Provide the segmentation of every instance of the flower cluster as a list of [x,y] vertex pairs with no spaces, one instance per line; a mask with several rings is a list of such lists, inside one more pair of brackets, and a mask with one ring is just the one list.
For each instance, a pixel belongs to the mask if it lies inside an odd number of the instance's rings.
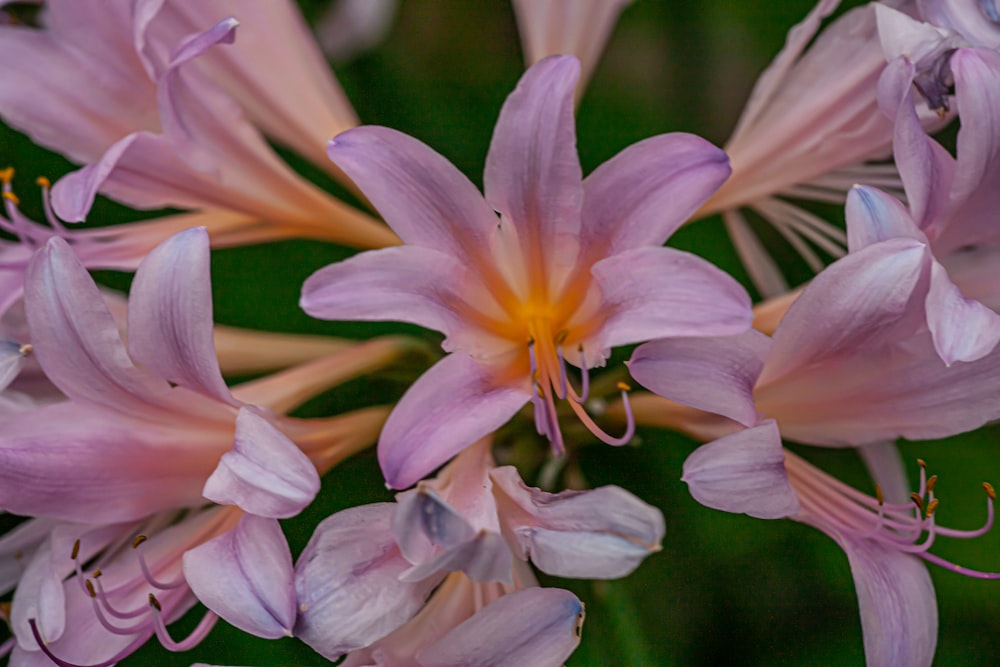
[[[289,1],[48,0],[0,5],[0,119],[80,166],[54,182],[38,177],[40,223],[24,212],[13,166],[0,172],[0,510],[7,531],[0,536],[0,657],[13,666],[110,667],[154,639],[170,652],[192,649],[221,621],[262,639],[297,638],[328,660],[355,667],[561,666],[581,643],[585,603],[559,579],[613,580],[628,576],[663,547],[665,514],[618,484],[590,487],[581,462],[590,444],[666,446],[665,427],[700,443],[683,464],[683,482],[702,506],[763,519],[791,518],[828,534],[848,557],[857,596],[867,663],[878,667],[931,665],[937,643],[937,603],[927,564],[980,581],[1000,578],[935,554],[937,538],[981,539],[993,526],[995,489],[985,482],[986,519],[978,529],[939,526],[937,481],[922,460],[912,488],[895,441],[944,439],[1000,420],[1000,10],[993,1],[886,0],[840,11],[838,0],[819,0],[758,80],[724,149],[684,131],[641,138],[585,175],[577,149],[576,112],[626,0],[513,1],[528,66],[498,111],[480,188],[445,156],[405,132],[360,122],[294,3]],[[338,260],[300,278],[300,310],[319,321],[399,322],[444,334],[439,348],[414,332],[349,339],[245,329],[213,322],[213,249],[266,243],[277,254],[289,238],[340,244]],[[393,3],[342,0],[321,31],[337,57],[384,36]],[[720,215],[759,304],[737,279],[697,254],[664,245],[683,225]],[[339,464],[375,445],[381,479],[364,499],[335,495]],[[871,476],[870,494],[818,467],[804,445],[857,451]],[[793,289],[780,257],[768,254],[766,221],[815,274]],[[338,509],[316,523],[303,550],[287,539],[288,522],[319,498]],[[137,210],[174,209],[142,221],[100,225],[101,195]],[[97,283],[91,269],[132,273],[128,297]],[[190,612],[199,616],[180,640],[173,624]]]

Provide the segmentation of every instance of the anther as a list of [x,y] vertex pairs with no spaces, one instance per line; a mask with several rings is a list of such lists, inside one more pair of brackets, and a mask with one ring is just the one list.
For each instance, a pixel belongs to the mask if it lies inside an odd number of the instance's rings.
[[939,504],[939,499],[934,499],[929,502],[926,511],[926,517],[930,519],[933,515]]
[[568,330],[564,329],[558,332],[554,338],[555,345],[562,345],[568,337]]
[[618,382],[616,386],[620,391],[625,391],[627,392],[632,390],[631,386],[624,382]]
[[51,188],[51,181],[47,177],[43,176],[39,176],[35,181],[37,185],[43,188]]
[[20,354],[25,357],[29,355],[33,352],[33,346],[30,344],[23,344],[19,349]]
[[85,580],[85,584],[87,591],[91,598],[96,598],[97,596],[94,586],[91,580],[87,579],[89,580]]
[[92,574],[92,578],[96,579],[101,577],[103,573],[101,569],[97,567]]
[[922,459],[918,458],[917,461],[918,466],[923,469],[926,469],[927,465],[925,461]]
[[911,493],[910,497],[913,502],[919,510],[923,511],[924,507],[923,501],[921,497],[918,493],[914,492],[915,493]]
[[81,542],[78,538],[74,543],[71,553],[71,560],[76,560],[78,557],[81,545]]
[[133,540],[132,544],[132,548],[135,549],[137,548],[148,539],[145,535],[140,534]]
[[0,194],[0,195],[4,199],[9,201],[15,205],[15,206],[20,204],[19,198],[13,192],[5,191]]
[[879,506],[884,505],[884,497],[882,489],[880,485],[876,485],[875,489],[877,501]]
[[162,612],[162,608],[161,604],[152,592],[148,594],[148,599],[150,606],[159,612]]
[[987,482],[983,482],[982,485],[986,493],[991,500],[996,501],[996,493],[994,488],[991,484]]
[[938,477],[937,475],[932,475],[927,481],[927,492],[932,493],[935,487]]
[[15,172],[14,167],[8,167],[0,171],[0,183],[5,184],[9,184],[13,179]]

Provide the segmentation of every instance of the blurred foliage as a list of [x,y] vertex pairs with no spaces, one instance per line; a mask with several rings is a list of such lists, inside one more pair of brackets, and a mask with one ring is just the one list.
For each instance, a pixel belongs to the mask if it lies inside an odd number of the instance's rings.
[[[573,589],[588,605],[582,645],[568,663],[573,667],[609,665],[859,665],[864,661],[856,598],[845,556],[831,540],[811,528],[788,521],[764,521],[712,511],[696,503],[679,480],[682,462],[697,444],[672,432],[645,430],[626,448],[583,445],[570,465],[592,485],[619,484],[662,509],[668,522],[664,546],[627,579],[609,582],[544,581]],[[723,144],[758,73],[781,48],[786,31],[812,7],[810,0],[763,3],[716,0],[693,3],[641,0],[626,8],[578,111],[578,140],[585,173],[631,143],[656,133],[687,130]],[[416,136],[449,158],[478,185],[498,109],[524,69],[512,11],[505,0],[404,0],[385,44],[334,69],[364,122],[390,126]],[[402,330],[438,342],[437,335],[393,324],[337,323],[312,321],[296,306],[301,282],[316,269],[350,255],[350,250],[317,242],[291,241],[271,245],[218,251],[212,256],[216,320],[224,323],[264,329],[363,337]],[[983,516],[982,477],[1000,481],[995,426],[949,440],[902,445],[908,462],[922,456],[939,477],[940,523],[964,528],[979,525]],[[941,618],[937,665],[991,664],[1000,653],[998,583],[977,581],[934,570]],[[265,641],[246,636],[221,622],[207,640],[190,653],[169,654],[154,640],[126,663],[137,665],[241,664],[262,666],[323,663],[323,659],[296,640]],[[302,550],[316,524],[335,510],[390,498],[370,450],[327,474],[319,499],[300,516],[283,523],[294,552]],[[0,126],[0,155],[26,177],[18,181],[24,212],[40,219],[40,204],[25,185],[40,173],[55,179],[73,169],[70,163]],[[407,385],[391,374],[352,382],[307,405],[307,414],[325,414],[352,406],[395,401]],[[670,243],[708,258],[747,284],[746,277],[717,219],[683,228]],[[935,552],[977,569],[996,569],[1000,535],[967,542],[938,539]],[[840,477],[870,492],[864,471],[854,452],[803,448],[796,450]],[[109,224],[149,217],[101,199],[87,224]],[[317,169],[283,152],[295,168],[323,185],[333,187]],[[99,279],[121,289],[127,288],[129,277],[102,271]],[[201,617],[197,610],[170,629],[178,637]],[[315,21],[326,1],[302,1],[306,16]]]

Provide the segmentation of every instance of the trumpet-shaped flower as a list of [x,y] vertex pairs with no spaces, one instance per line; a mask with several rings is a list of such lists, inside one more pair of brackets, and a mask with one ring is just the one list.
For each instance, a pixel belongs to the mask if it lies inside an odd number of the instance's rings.
[[[321,524],[300,558],[295,574],[300,612],[295,634],[331,660],[354,650],[346,664],[438,664],[425,655],[442,636],[500,596],[536,584],[527,561],[553,576],[614,579],[632,572],[646,556],[658,549],[664,529],[662,513],[615,486],[553,494],[526,487],[513,467],[494,467],[488,438],[461,452],[435,479],[423,481],[415,488],[397,495],[397,502],[364,506],[340,512]],[[529,644],[561,643],[580,609],[578,601],[576,611],[556,622],[538,619],[544,631],[520,640]],[[494,650],[512,650],[521,644],[491,644]],[[467,651],[474,639],[470,636],[462,640]],[[508,603],[504,613],[517,615]],[[440,583],[431,602],[423,604]]]
[[[246,243],[267,238],[309,235],[367,247],[377,247],[398,242],[387,228],[301,179],[274,154],[261,132],[321,163],[325,139],[357,122],[292,3],[284,0],[257,5],[221,0],[199,3],[151,0],[109,6],[102,2],[53,0],[45,3],[39,28],[22,25],[0,25],[0,62],[8,74],[0,85],[0,117],[38,142],[89,166],[58,181],[52,194],[55,210],[65,221],[83,220],[97,191],[139,208],[211,209],[218,222],[190,221],[185,225],[210,224],[216,244]],[[46,96],[23,94],[44,84]],[[234,44],[238,22],[232,15],[242,19],[241,36]]]
[[[412,484],[472,442],[501,426],[529,400],[534,404],[536,427],[560,452],[563,446],[554,399],[566,399],[579,418],[606,443],[622,444],[631,434],[616,439],[599,430],[582,406],[587,394],[587,369],[604,362],[611,347],[659,337],[726,334],[746,330],[750,317],[748,295],[734,280],[702,259],[660,245],[723,181],[730,171],[724,153],[697,137],[680,133],[653,137],[626,149],[583,180],[575,145],[572,97],[580,66],[574,57],[553,57],[531,67],[502,107],[485,166],[485,197],[444,158],[416,140],[387,128],[361,127],[331,140],[329,156],[354,180],[407,245],[365,253],[318,271],[304,284],[301,304],[308,313],[324,319],[403,320],[445,332],[444,349],[452,353],[418,380],[401,400],[381,436],[378,455],[389,486],[400,489]],[[578,393],[568,378],[567,363],[583,368],[583,389]]]
[[[138,268],[129,302],[127,348],[93,281],[62,238],[50,239],[29,264],[24,299],[34,354],[49,379],[69,400],[4,414],[0,442],[0,509],[59,523],[33,554],[18,583],[12,613],[19,654],[47,651],[72,664],[119,660],[155,633],[167,646],[177,648],[164,627],[194,602],[191,590],[224,619],[262,636],[275,636],[275,623],[290,631],[294,613],[271,621],[240,598],[219,594],[219,588],[248,589],[266,611],[290,605],[291,560],[288,555],[288,586],[277,590],[241,544],[266,545],[265,555],[288,552],[275,519],[296,514],[318,491],[318,474],[373,440],[388,412],[380,407],[322,420],[300,420],[278,415],[341,378],[342,353],[228,390],[221,377],[213,346],[207,232],[192,228],[159,245]],[[370,355],[352,349],[352,356],[374,360],[394,357],[396,345],[375,341]],[[150,540],[135,556],[122,555],[120,548],[139,533]],[[85,577],[79,567],[95,562],[109,577]],[[182,647],[202,638],[215,618],[214,613]],[[203,509],[211,501],[227,507]]]
[[683,478],[696,499],[709,507],[764,518],[791,518],[821,530],[835,540],[848,556],[859,602],[867,664],[871,667],[892,667],[898,665],[929,666],[933,659],[937,636],[937,609],[933,585],[924,564],[930,563],[956,573],[979,579],[1000,579],[1000,573],[982,572],[960,566],[929,552],[937,537],[976,538],[986,534],[993,526],[995,491],[989,483],[983,484],[987,497],[987,516],[983,527],[965,531],[937,525],[935,514],[941,500],[934,495],[938,476],[927,477],[925,464],[921,460],[919,490],[904,498],[887,499],[878,485],[873,498],[828,475],[781,446],[781,439],[774,421],[768,420],[757,426],[720,439],[699,448],[685,461]]

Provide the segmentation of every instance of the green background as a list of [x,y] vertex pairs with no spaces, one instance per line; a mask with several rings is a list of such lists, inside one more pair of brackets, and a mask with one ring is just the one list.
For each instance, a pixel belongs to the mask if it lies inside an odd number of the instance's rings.
[[[619,484],[665,512],[667,531],[663,547],[626,580],[596,583],[545,579],[544,583],[572,588],[588,605],[583,641],[568,665],[862,665],[861,630],[850,572],[844,554],[824,534],[790,521],[765,521],[708,510],[695,502],[679,480],[682,462],[696,444],[667,431],[641,430],[632,446],[616,449],[584,442],[568,465],[592,485]],[[585,174],[631,143],[654,134],[678,130],[698,133],[719,145],[725,141],[756,76],[781,47],[786,31],[812,7],[808,0],[751,3],[727,0],[688,3],[639,0],[624,12],[578,111],[578,141]],[[512,11],[503,1],[409,0],[401,2],[392,30],[381,47],[334,68],[363,122],[390,126],[416,136],[449,158],[478,185],[497,110],[524,69]],[[297,241],[215,252],[212,261],[217,322],[269,330],[323,333],[362,338],[376,333],[406,331],[439,343],[437,335],[391,324],[346,324],[312,321],[296,307],[301,282],[316,269],[351,254],[347,249],[316,242]],[[903,444],[912,473],[920,456],[939,477],[939,523],[960,528],[978,527],[984,514],[981,480],[1000,481],[995,426],[946,441]],[[978,582],[932,568],[939,603],[940,629],[936,665],[994,665],[999,654],[1000,582]],[[323,664],[323,659],[297,640],[264,641],[249,637],[220,622],[207,640],[190,653],[169,654],[153,640],[125,665],[187,665],[197,661],[234,665]],[[298,518],[282,523],[295,553],[302,549],[316,524],[337,509],[390,498],[370,450],[328,473],[319,499]],[[393,401],[427,364],[413,358],[387,373],[350,383],[311,402],[301,414],[315,417],[353,406]],[[39,220],[41,211],[27,186],[38,173],[56,180],[73,166],[6,128],[0,127],[0,160],[16,167],[23,210]],[[684,228],[669,244],[700,254],[748,284],[717,219]],[[972,541],[938,540],[934,552],[976,569],[1000,569],[998,535]],[[863,490],[871,491],[855,453],[794,447],[799,453]],[[148,217],[101,200],[89,218],[94,225]],[[301,173],[340,193],[316,168],[282,152]],[[177,638],[198,621],[200,610],[170,628]],[[129,277],[102,271],[100,280],[124,289]],[[306,2],[302,9],[314,21],[326,3]],[[803,280],[807,275],[794,258],[788,258],[791,274]]]

